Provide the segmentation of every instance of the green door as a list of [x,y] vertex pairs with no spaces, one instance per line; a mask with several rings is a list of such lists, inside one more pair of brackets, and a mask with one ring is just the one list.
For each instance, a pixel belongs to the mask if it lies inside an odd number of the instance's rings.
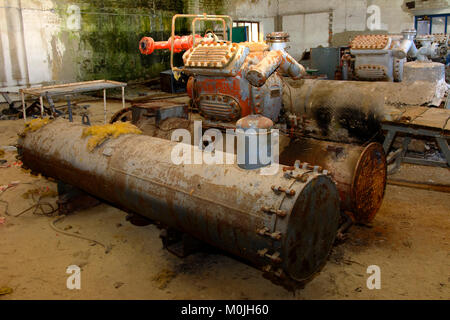
[[241,26],[243,27],[233,27],[232,30],[232,42],[234,43],[245,42],[248,40],[247,37],[247,27]]

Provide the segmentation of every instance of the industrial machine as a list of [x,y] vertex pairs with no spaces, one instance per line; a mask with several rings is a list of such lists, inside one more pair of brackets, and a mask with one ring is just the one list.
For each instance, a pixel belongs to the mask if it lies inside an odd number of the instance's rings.
[[[280,114],[282,105],[281,101],[283,88],[281,75],[276,70],[280,70],[294,79],[298,79],[305,74],[305,69],[289,55],[284,48],[289,36],[285,33],[274,33],[267,40],[270,46],[265,43],[231,43],[231,34],[228,38],[225,31],[222,36],[223,40],[219,40],[218,36],[210,32],[207,37],[203,38],[195,33],[195,22],[202,21],[221,21],[225,30],[225,20],[231,21],[230,17],[226,16],[190,15],[175,15],[173,19],[173,26],[178,18],[193,18],[193,36],[176,37],[173,30],[171,39],[162,43],[156,42],[149,37],[144,37],[140,43],[140,49],[143,54],[151,54],[154,49],[171,49],[171,67],[174,72],[182,72],[190,76],[187,87],[192,104],[206,119],[225,121],[235,121],[252,113],[265,116],[276,122]],[[173,64],[173,53],[182,50],[187,50],[183,55],[184,66],[176,68]]]
[[448,39],[446,35],[416,35],[415,29],[407,29],[402,32],[402,35],[357,35],[351,42],[351,54],[355,57],[354,68],[354,74],[357,80],[368,81],[391,81],[400,82],[403,80],[404,66],[407,62],[407,58],[422,62],[439,59],[446,56],[448,49]]
[[351,43],[351,52],[355,57],[355,67],[354,72],[358,80],[385,81],[402,81],[403,75],[403,65],[406,61],[407,54],[415,55],[417,50],[414,43],[415,30],[405,30],[401,36],[389,35],[360,35],[355,37]]
[[[314,116],[297,109],[302,103],[311,103],[306,99],[295,99],[296,89],[286,83],[304,83],[300,79],[305,73],[305,69],[291,57],[286,50],[290,35],[284,32],[275,32],[267,35],[266,42],[250,43],[232,43],[218,40],[217,36],[213,34],[203,38],[195,33],[195,21],[221,19],[216,16],[195,16],[193,23],[193,35],[178,38],[183,40],[177,41],[173,31],[171,39],[157,46],[163,49],[170,48],[173,53],[183,49],[187,50],[183,55],[184,67],[172,67],[175,71],[191,75],[188,84],[188,93],[190,97],[190,111],[198,111],[205,127],[225,130],[240,127],[241,123],[248,122],[248,116],[253,115],[258,119],[256,127],[273,121],[273,127],[280,130],[283,139],[292,140],[292,144],[284,146],[286,156],[280,157],[280,163],[291,166],[296,158],[308,163],[305,168],[319,166],[327,170],[337,180],[342,202],[340,207],[344,211],[351,212],[355,221],[363,223],[371,222],[382,203],[386,181],[386,164],[381,144],[374,143],[370,148],[339,144],[353,142],[364,143],[373,138],[373,131],[363,134],[357,139],[335,140],[329,143],[330,149],[324,148],[321,141],[313,139],[308,140],[309,145],[317,146],[309,154],[295,144],[295,139],[308,136],[308,121],[314,121]],[[188,114],[179,117],[178,126],[172,121],[171,130],[154,127],[150,119],[135,114],[147,114],[144,106],[135,106],[132,121],[147,134],[170,139],[170,133],[178,127],[193,129],[193,122],[188,120]],[[147,50],[143,43],[155,44],[152,38],[142,38],[140,48],[143,55],[154,51]],[[354,109],[348,109],[347,116],[354,119],[362,114],[353,114]],[[179,17],[192,19],[192,15],[175,15],[174,21]],[[315,138],[328,139],[327,135],[311,135]],[[359,108],[363,102],[359,98],[355,105]],[[121,115],[119,114],[112,118],[117,121]],[[363,114],[362,125],[367,115]],[[153,108],[155,103],[151,103],[148,107]],[[357,192],[366,196],[356,196]],[[314,155],[324,152],[323,156]],[[319,111],[324,117],[328,115]],[[364,180],[357,183],[358,178]],[[333,160],[328,161],[327,155]],[[166,109],[159,111],[167,113]]]

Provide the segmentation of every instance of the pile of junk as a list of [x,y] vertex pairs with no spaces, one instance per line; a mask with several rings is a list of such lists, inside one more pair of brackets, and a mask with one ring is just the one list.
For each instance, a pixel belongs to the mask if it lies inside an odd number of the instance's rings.
[[[188,99],[167,99],[138,104],[117,112],[106,126],[130,122],[138,129],[132,134],[118,134],[94,147],[87,148],[86,126],[59,119],[51,121],[35,131],[22,136],[19,142],[19,155],[25,166],[112,204],[129,213],[129,220],[139,225],[154,223],[160,227],[164,247],[178,256],[184,256],[204,244],[226,251],[261,269],[266,277],[277,283],[301,283],[310,279],[326,262],[336,240],[341,238],[352,223],[369,224],[375,217],[382,204],[387,178],[386,158],[381,142],[383,137],[380,122],[397,108],[407,105],[417,87],[404,83],[408,75],[402,74],[403,82],[330,81],[303,79],[307,71],[287,51],[289,35],[281,31],[268,34],[265,42],[232,43],[232,20],[228,15],[182,15],[173,16],[171,39],[157,43],[151,37],[144,37],[138,45],[142,54],[150,54],[159,49],[171,50],[171,67],[176,77],[186,75]],[[194,160],[221,155],[233,161],[224,163],[189,162],[173,163],[174,154],[180,151],[180,130],[189,135],[183,140]],[[175,36],[176,19],[191,19],[193,33],[189,36]],[[394,46],[395,59],[405,58],[412,47],[406,36]],[[196,34],[195,27],[203,22],[217,22],[222,31],[209,31],[203,36]],[[174,66],[174,53],[182,53],[183,66]],[[436,91],[430,96],[415,97],[431,103],[440,93]],[[360,75],[379,75],[359,65]],[[278,170],[268,174],[263,171],[278,163]],[[387,70],[383,72],[390,77],[399,77],[398,73]],[[263,147],[262,141],[271,141],[270,146]],[[381,39],[382,44],[388,45],[389,40]],[[439,87],[440,81],[428,85]],[[250,147],[255,140],[257,148]]]

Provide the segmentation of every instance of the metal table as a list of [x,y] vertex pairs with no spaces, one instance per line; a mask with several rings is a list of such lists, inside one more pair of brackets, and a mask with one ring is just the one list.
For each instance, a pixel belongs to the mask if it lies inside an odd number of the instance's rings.
[[25,93],[37,97],[40,99],[41,116],[44,114],[44,107],[43,100],[45,96],[49,101],[54,96],[68,95],[100,90],[103,90],[104,114],[104,122],[107,123],[106,117],[107,113],[106,102],[106,89],[122,88],[122,106],[125,107],[125,91],[126,83],[107,80],[96,80],[94,81],[89,81],[57,85],[49,86],[20,89],[21,99],[22,97],[23,115],[25,122],[26,120]]
[[[450,139],[450,109],[423,107],[408,107],[399,115],[396,118],[389,121],[383,121],[382,125],[382,129],[387,131],[386,137],[383,146],[385,153],[387,154],[398,132],[405,135],[403,142],[402,147],[395,152],[388,156],[388,162],[395,161],[394,170],[398,168],[402,162],[412,163],[416,164],[446,167],[450,166],[450,151],[447,139]],[[445,157],[445,161],[440,161],[421,159],[407,156],[408,147],[411,140],[411,136],[425,137],[434,138],[440,150]]]

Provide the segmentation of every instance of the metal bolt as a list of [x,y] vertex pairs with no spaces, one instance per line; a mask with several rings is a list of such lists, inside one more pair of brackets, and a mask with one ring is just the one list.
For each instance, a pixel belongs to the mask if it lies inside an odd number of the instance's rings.
[[277,216],[284,217],[287,215],[286,211],[282,210],[279,210],[271,208],[266,207],[262,207],[262,209],[261,210],[266,213],[272,214],[276,214]]
[[273,186],[271,187],[273,191],[278,193],[279,192],[285,193],[286,195],[290,196],[294,196],[296,192],[294,191],[296,190],[290,189],[292,190],[288,190],[280,186],[278,187]]
[[269,228],[265,227],[257,230],[257,234],[261,235],[262,236],[267,236],[275,240],[281,240],[282,236],[281,232],[278,231],[271,233]]

